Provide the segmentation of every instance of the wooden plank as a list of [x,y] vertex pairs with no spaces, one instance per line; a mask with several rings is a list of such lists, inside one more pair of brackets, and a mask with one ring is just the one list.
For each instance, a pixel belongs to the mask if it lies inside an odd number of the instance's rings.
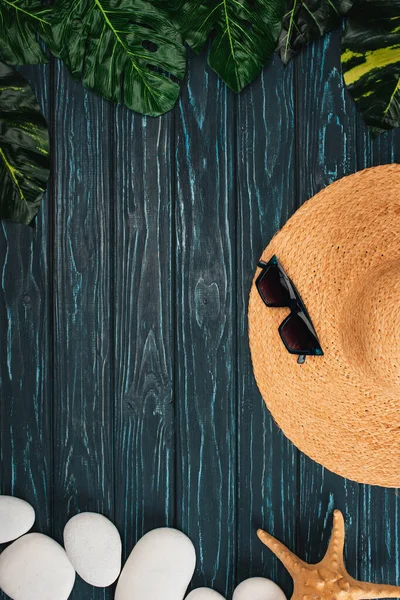
[[115,418],[116,522],[123,536],[124,555],[127,556],[138,539],[152,528],[173,524],[175,504],[174,487],[174,460],[173,335],[173,249],[172,242],[173,162],[174,145],[172,113],[156,119],[142,117],[123,107],[119,107],[116,114],[115,153],[113,168],[115,172],[114,194],[115,246],[114,256],[115,306],[114,326],[115,332]]
[[237,139],[238,143],[238,227],[237,267],[238,289],[238,368],[239,393],[238,446],[238,559],[237,582],[252,576],[266,576],[278,582],[288,594],[292,585],[287,573],[271,552],[264,547],[256,536],[256,528],[263,527],[290,546],[294,548],[296,528],[297,504],[297,472],[298,452],[278,429],[266,408],[255,383],[248,346],[248,327],[247,312],[249,291],[258,259],[275,232],[282,226],[295,209],[296,199],[294,84],[293,62],[286,69],[276,56],[264,70],[261,77],[244,90],[239,98]]
[[[50,277],[49,264],[49,225],[51,196],[47,193],[36,221],[36,229],[3,221],[0,226],[0,332],[0,493],[14,495],[30,502],[36,510],[36,521],[34,529],[47,533],[51,533],[52,495],[51,406],[52,402],[49,372],[50,363],[49,344],[50,323],[49,316]],[[49,66],[35,66],[21,70],[30,82],[45,114],[49,119]]]
[[400,502],[398,490],[381,488],[370,486],[361,486],[359,546],[359,566],[360,576],[363,580],[381,583],[389,583],[400,586],[399,558],[400,560],[399,541],[400,513]]
[[[359,541],[359,562],[360,578],[371,581],[400,585],[400,550],[398,533],[400,529],[400,499],[398,490],[381,488],[372,486],[360,486],[360,518]],[[400,163],[400,130],[398,129],[382,134],[375,138],[369,133],[364,123],[359,118],[358,125],[358,138],[360,153],[360,168],[395,162]]]
[[[354,104],[344,88],[340,65],[340,32],[335,32],[304,50],[297,60],[297,102],[296,106],[298,145],[297,167],[299,187],[298,192],[299,203],[304,202],[325,186],[342,177],[358,170],[356,130],[357,114]],[[300,493],[298,549],[301,557],[311,561],[318,561],[325,551],[331,534],[333,508],[338,508],[344,513],[347,533],[346,544],[347,565],[352,576],[357,574],[358,545],[357,541],[359,489],[357,485],[331,473],[301,454],[300,465]]]
[[[61,63],[57,63],[55,86],[54,134],[54,175],[55,197],[54,232],[54,376],[54,532],[57,540],[61,541],[63,529],[69,517],[81,511],[95,511],[112,518],[114,505],[113,440],[113,409],[111,399],[111,384],[110,361],[111,351],[110,296],[112,292],[110,280],[110,254],[112,250],[110,226],[111,198],[109,185],[110,153],[111,105],[83,89],[81,84],[73,81]],[[78,578],[71,599],[89,599],[112,598],[112,590],[93,589]]]
[[193,582],[194,587],[205,585],[225,594],[231,591],[234,579],[236,532],[235,506],[236,494],[236,345],[235,336],[236,304],[235,225],[235,193],[233,181],[235,99],[226,87],[206,65],[203,55],[190,58],[188,84],[183,86],[176,122],[176,295],[175,299],[177,339],[176,355],[177,507],[176,523],[194,542],[197,553],[197,567]]

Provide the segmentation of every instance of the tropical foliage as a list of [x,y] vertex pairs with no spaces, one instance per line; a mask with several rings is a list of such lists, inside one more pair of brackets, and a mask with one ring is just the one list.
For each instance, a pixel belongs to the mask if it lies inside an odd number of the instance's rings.
[[400,125],[400,0],[365,0],[356,3],[347,16],[345,31],[342,42],[342,53],[341,57],[343,70],[344,80],[352,96],[357,103],[365,121],[370,126],[379,130],[389,129]]
[[[254,79],[276,50],[285,64],[308,43],[341,24],[344,15],[345,25],[341,58],[345,82],[368,125],[379,131],[400,125],[400,0],[68,0],[55,0],[55,4],[39,0],[0,0],[0,61],[9,65],[35,64],[48,61],[48,49],[65,63],[74,78],[81,80],[85,87],[116,103],[121,103],[142,114],[157,116],[170,110],[177,100],[186,65],[186,45],[199,53],[208,43],[209,63],[233,91],[239,92]],[[26,223],[31,222],[37,210],[48,175],[49,164],[47,128],[32,91],[23,77],[2,63],[0,69],[0,166],[3,186],[0,192],[0,216]],[[21,112],[14,118],[16,110]]]
[[145,0],[58,0],[53,11],[52,20],[53,39],[50,45],[52,52],[64,61],[74,78],[81,79],[84,86],[117,103],[124,102],[129,108],[148,115],[156,116],[171,109],[177,100],[179,93],[179,82],[185,75],[186,54],[180,34],[168,19],[164,11]]
[[278,51],[282,60],[285,64],[307,44],[330,30],[337,28],[340,24],[342,15],[350,8],[351,0],[289,0],[286,7],[278,42]]
[[40,0],[0,0],[0,59],[9,64],[37,63],[47,60],[43,40],[55,56],[63,60],[74,78],[82,80],[84,86],[112,101],[125,104],[136,111],[148,115],[157,116],[171,109],[178,98],[180,83],[185,74],[186,44],[199,53],[209,39],[209,64],[235,92],[239,92],[254,79],[276,49],[284,64],[307,43],[340,25],[344,14],[346,23],[343,44],[342,61],[346,84],[370,126],[383,129],[398,125],[400,119],[399,92],[399,54],[400,0],[199,0],[56,0],[53,7],[41,5]]
[[47,38],[50,33],[50,23],[51,9],[41,4],[40,0],[0,0],[0,59],[5,62],[11,65],[32,64],[44,63],[48,60],[40,41],[40,37]]
[[238,93],[257,76],[264,65],[274,53],[284,11],[284,0],[206,0],[202,2],[194,2],[190,0],[178,0],[170,3],[164,0],[163,4],[167,9],[171,18],[187,43],[195,52],[200,52],[211,34],[213,34],[209,55],[209,65],[218,73],[228,86]]
[[49,174],[50,161],[49,156],[49,140],[46,122],[41,112],[33,92],[25,78],[6,64],[0,63],[0,216],[20,223],[30,224],[36,215],[43,195]]

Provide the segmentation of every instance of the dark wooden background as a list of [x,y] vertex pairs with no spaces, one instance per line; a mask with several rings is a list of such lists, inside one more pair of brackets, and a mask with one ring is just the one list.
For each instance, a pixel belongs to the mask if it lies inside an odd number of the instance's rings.
[[[352,575],[400,584],[400,504],[397,492],[354,484],[328,472],[299,453],[276,428],[254,384],[248,346],[246,307],[256,260],[271,237],[303,201],[334,180],[367,166],[400,161],[400,130],[372,139],[342,84],[339,59],[339,35],[333,34],[308,48],[285,69],[277,57],[240,96],[234,96],[206,65],[206,57],[190,55],[187,80],[175,110],[159,119],[145,118],[84,91],[59,62],[24,69],[41,101],[51,128],[53,175],[35,230],[3,222],[0,228],[0,421],[1,491],[30,500],[37,512],[36,530],[52,535],[60,542],[67,518],[80,511],[99,511],[114,520],[122,536],[125,557],[139,537],[154,527],[168,525],[182,529],[195,543],[198,558],[194,586],[211,586],[229,598],[236,583],[250,576],[268,575],[290,593],[291,583],[285,571],[255,537],[256,527],[263,526],[308,560],[319,560],[328,541],[333,507],[344,510],[347,527],[347,562]],[[78,579],[71,599],[112,599],[112,590],[95,590]]]

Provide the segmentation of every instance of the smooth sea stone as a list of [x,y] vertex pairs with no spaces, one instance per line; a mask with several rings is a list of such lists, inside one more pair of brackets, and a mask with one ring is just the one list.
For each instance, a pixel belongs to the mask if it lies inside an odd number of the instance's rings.
[[85,582],[97,587],[106,587],[115,582],[121,572],[121,560],[122,546],[120,536],[117,529],[112,522],[102,515],[90,512],[85,512],[76,515],[69,520],[64,529],[64,544],[68,557],[76,571]]
[[141,538],[132,551],[122,571],[115,594],[115,600],[183,600],[186,591],[194,572],[196,560],[195,549],[189,538],[179,531],[171,528],[160,528],[151,531]]
[[202,587],[204,588],[199,588],[192,591],[186,598],[186,600],[225,600],[223,596],[222,596],[217,592],[208,588]]
[[31,533],[19,538],[4,550],[0,557],[0,588],[13,600],[67,600],[72,590],[75,579],[75,572],[62,546],[49,537],[38,533]]
[[268,579],[259,577],[249,578],[238,585],[234,592],[232,600],[287,600],[285,595],[281,588],[272,581]]
[[12,541],[27,533],[33,526],[35,519],[35,512],[32,506],[24,500],[10,496],[0,495],[0,544]]

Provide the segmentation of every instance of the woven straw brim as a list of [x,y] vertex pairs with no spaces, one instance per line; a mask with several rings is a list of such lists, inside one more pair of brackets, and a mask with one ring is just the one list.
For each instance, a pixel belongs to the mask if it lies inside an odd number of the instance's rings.
[[400,165],[386,165],[362,171],[340,180],[329,186],[303,205],[276,235],[263,253],[262,259],[267,262],[275,253],[284,269],[296,286],[307,308],[321,343],[325,356],[308,357],[303,365],[297,364],[297,357],[288,353],[279,336],[278,327],[288,313],[288,309],[267,308],[263,303],[253,282],[249,303],[249,338],[255,377],[262,396],[278,425],[289,439],[304,453],[333,472],[358,482],[400,488],[400,190]]

